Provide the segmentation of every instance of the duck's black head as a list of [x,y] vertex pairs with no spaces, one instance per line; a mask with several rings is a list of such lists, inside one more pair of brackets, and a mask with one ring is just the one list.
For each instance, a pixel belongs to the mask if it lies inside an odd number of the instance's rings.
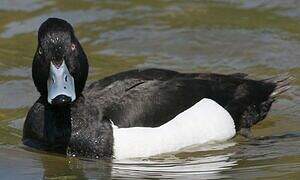
[[88,60],[79,42],[75,36],[73,28],[67,21],[56,18],[48,18],[40,27],[38,33],[38,46],[33,60],[32,69],[32,74],[35,86],[42,96],[48,99],[48,103],[55,105],[63,105],[75,100],[82,92],[88,75]]

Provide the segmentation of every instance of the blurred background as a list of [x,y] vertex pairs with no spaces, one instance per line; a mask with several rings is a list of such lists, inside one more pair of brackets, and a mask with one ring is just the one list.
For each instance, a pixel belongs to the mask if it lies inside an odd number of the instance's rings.
[[[47,1],[37,0],[0,0],[0,179],[51,179],[64,178],[68,179],[127,178],[163,178],[215,179],[224,178],[251,179],[255,178],[300,179],[300,174],[300,37],[300,0],[201,0],[197,1],[145,0],[116,0],[112,1],[82,0]],[[255,138],[249,139],[238,136],[228,142],[188,148],[182,151],[149,158],[118,162],[106,162],[73,158],[37,151],[24,147],[21,142],[22,132],[22,123],[27,112],[38,96],[31,78],[31,63],[37,44],[37,32],[39,25],[49,17],[57,17],[65,19],[74,26],[76,34],[88,56],[91,67],[88,82],[128,69],[153,67],[170,69],[185,72],[248,73],[251,78],[260,79],[274,76],[279,74],[288,73],[294,77],[291,90],[274,103],[267,119],[254,127],[252,132]]]

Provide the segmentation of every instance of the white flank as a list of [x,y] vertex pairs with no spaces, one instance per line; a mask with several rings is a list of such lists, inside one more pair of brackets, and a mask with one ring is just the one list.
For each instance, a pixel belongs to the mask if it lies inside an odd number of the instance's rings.
[[235,134],[235,126],[232,118],[227,111],[213,100],[204,98],[193,106],[178,115],[173,119],[167,123],[159,127],[154,128],[144,127],[120,128],[114,126],[113,130],[114,142],[114,155],[116,159],[120,159],[140,157],[146,157],[168,152],[176,151],[185,147],[193,145],[201,144],[213,141],[223,141],[232,138]]

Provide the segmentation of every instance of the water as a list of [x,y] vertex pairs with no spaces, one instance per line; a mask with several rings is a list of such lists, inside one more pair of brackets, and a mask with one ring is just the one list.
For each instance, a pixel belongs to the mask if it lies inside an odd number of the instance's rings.
[[[106,178],[129,179],[133,178],[184,179],[218,179],[222,178],[245,179],[300,179],[300,173],[300,40],[300,3],[295,0],[254,0],[176,1],[161,0],[147,1],[95,1],[91,0],[77,1],[2,0],[0,6],[0,179],[60,179],[89,179]],[[41,23],[51,16],[60,17],[69,21],[74,25],[76,33],[88,55],[92,67],[89,76],[89,82],[117,72],[134,68],[160,67],[185,72],[208,72],[229,73],[242,72],[250,74],[251,78],[260,79],[283,73],[289,73],[295,78],[292,82],[292,89],[273,104],[272,108],[267,118],[252,129],[253,138],[248,139],[238,136],[228,142],[191,147],[181,151],[148,158],[108,162],[74,158],[34,150],[21,145],[22,123],[27,112],[38,96],[31,79],[31,63],[37,42],[36,31]]]

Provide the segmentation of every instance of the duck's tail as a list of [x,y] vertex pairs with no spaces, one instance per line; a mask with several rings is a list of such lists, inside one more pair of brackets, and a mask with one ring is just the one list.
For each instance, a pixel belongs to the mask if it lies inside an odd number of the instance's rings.
[[253,125],[263,120],[267,115],[270,109],[272,104],[278,97],[280,95],[287,91],[291,88],[290,83],[290,82],[293,78],[291,75],[287,74],[282,74],[271,78],[265,79],[261,81],[262,85],[269,89],[267,93],[266,92],[267,97],[266,99],[248,107],[246,111],[244,112],[242,116],[241,129],[248,129]]
[[290,82],[293,78],[290,74],[286,73],[287,74],[282,74],[278,76],[273,77],[268,79],[262,80],[267,83],[271,83],[275,85],[275,87],[273,91],[270,96],[270,99],[276,100],[277,97],[281,94],[287,91],[291,88],[290,83]]
[[263,80],[263,82],[269,83],[274,85],[274,88],[272,92],[269,96],[268,100],[264,102],[261,104],[262,108],[261,113],[262,113],[261,118],[260,120],[264,119],[266,116],[270,108],[272,103],[278,98],[278,96],[284,93],[290,89],[291,88],[290,83],[291,80],[293,79],[291,75],[287,73]]

